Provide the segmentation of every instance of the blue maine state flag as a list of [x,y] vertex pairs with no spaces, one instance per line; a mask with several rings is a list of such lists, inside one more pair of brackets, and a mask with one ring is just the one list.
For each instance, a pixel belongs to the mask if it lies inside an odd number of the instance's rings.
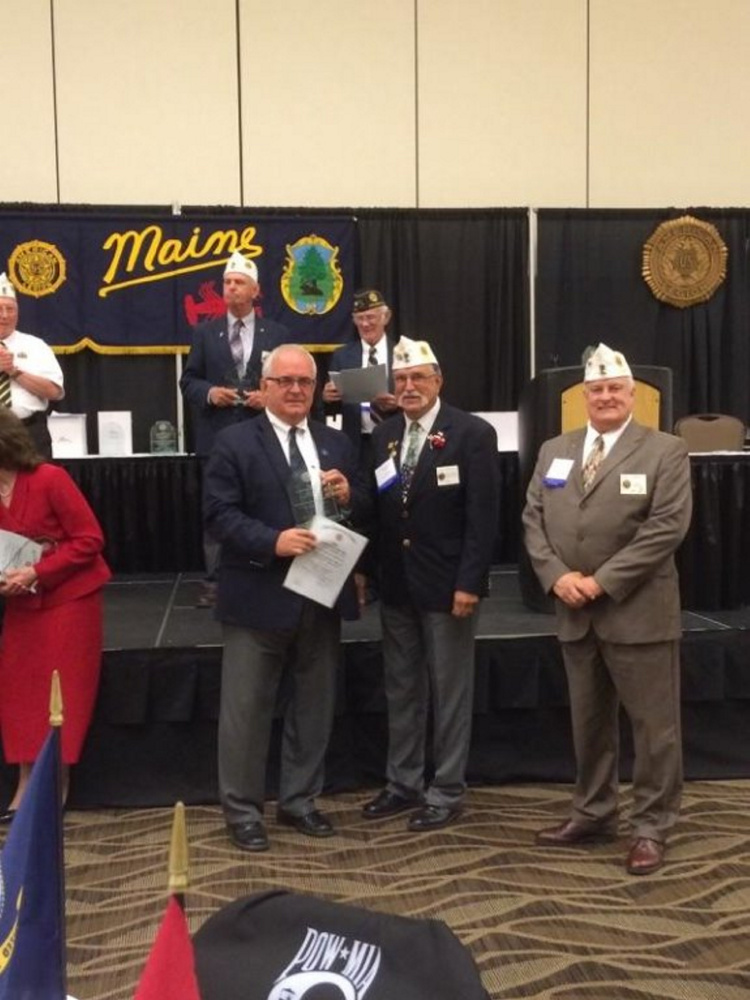
[[11,824],[5,845],[0,853],[0,1000],[66,1000],[66,964],[64,914],[64,884],[62,822],[59,786],[59,728],[52,728],[36,761],[20,806]]

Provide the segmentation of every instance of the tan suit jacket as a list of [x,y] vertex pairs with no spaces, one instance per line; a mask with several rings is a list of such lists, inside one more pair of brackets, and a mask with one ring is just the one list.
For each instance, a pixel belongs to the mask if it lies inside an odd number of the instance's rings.
[[[585,495],[580,477],[585,428],[559,436],[543,443],[529,488],[523,518],[526,545],[533,567],[547,593],[564,573],[575,570],[594,577],[606,594],[582,609],[572,609],[556,600],[559,640],[572,642],[585,636],[591,626],[602,640],[617,643],[651,643],[679,638],[681,630],[679,588],[674,554],[689,528],[692,509],[689,459],[684,443],[676,437],[631,422],[606,457],[591,488]],[[544,482],[553,458],[574,460],[564,485],[554,486]]]

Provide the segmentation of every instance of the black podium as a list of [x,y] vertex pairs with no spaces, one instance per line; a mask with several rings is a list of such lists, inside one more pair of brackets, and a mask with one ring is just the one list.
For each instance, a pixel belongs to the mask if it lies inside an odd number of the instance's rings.
[[[524,388],[519,404],[518,419],[519,459],[519,482],[522,493],[521,509],[525,501],[525,493],[532,475],[540,446],[547,439],[585,425],[587,419],[583,397],[583,370],[580,366],[541,370]],[[648,366],[633,366],[632,371],[636,386],[635,419],[640,423],[670,432],[673,426],[672,385],[672,370],[664,367]],[[553,601],[543,592],[522,545],[519,552],[519,583],[524,603],[531,609],[546,612],[553,612]]]

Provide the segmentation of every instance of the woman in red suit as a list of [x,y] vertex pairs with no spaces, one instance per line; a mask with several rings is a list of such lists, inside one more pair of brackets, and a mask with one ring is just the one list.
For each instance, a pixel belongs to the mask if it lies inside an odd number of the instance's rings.
[[0,822],[10,822],[20,802],[33,764],[49,729],[49,700],[52,671],[59,670],[64,708],[62,732],[63,794],[67,794],[69,767],[79,759],[93,711],[98,686],[102,644],[102,589],[111,574],[102,556],[103,538],[100,526],[80,491],[63,469],[45,462],[36,452],[24,425],[8,410],[0,406],[0,528],[27,537],[42,545],[42,554],[33,565],[8,566],[0,576],[0,594],[4,599],[5,607],[0,646],[0,727],[6,762],[19,764],[19,782],[15,793]]

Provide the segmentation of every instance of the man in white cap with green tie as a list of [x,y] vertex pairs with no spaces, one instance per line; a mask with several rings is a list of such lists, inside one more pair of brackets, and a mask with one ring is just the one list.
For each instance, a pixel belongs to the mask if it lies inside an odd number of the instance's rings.
[[0,276],[0,404],[9,408],[21,419],[31,436],[39,453],[49,460],[52,456],[51,441],[47,425],[47,410],[50,402],[62,399],[64,395],[62,370],[51,348],[41,338],[19,331],[16,327],[19,313],[16,290],[3,272]]
[[[466,774],[472,727],[475,640],[481,600],[488,593],[490,567],[500,505],[496,431],[487,421],[443,402],[440,395],[444,379],[431,345],[402,336],[393,349],[393,389],[400,412],[379,424],[373,432],[373,456],[377,493],[376,557],[383,635],[383,651],[389,734],[386,785],[362,810],[365,820],[382,820],[409,811],[408,829],[415,833],[429,832],[457,821],[463,809],[467,785]],[[431,721],[432,767],[428,768],[427,735]]]
[[633,418],[636,391],[631,369],[622,354],[600,343],[585,362],[584,393],[588,426],[546,441],[541,447],[523,515],[526,549],[545,592],[555,595],[558,631],[569,687],[577,777],[569,819],[536,834],[538,845],[567,848],[616,837],[618,816],[619,708],[621,704],[632,723],[634,748],[633,791],[626,869],[632,875],[647,875],[663,865],[667,837],[678,819],[682,785],[679,642],[681,634],[679,584],[674,555],[689,527],[692,507],[689,459],[684,443],[674,436],[638,424]]

